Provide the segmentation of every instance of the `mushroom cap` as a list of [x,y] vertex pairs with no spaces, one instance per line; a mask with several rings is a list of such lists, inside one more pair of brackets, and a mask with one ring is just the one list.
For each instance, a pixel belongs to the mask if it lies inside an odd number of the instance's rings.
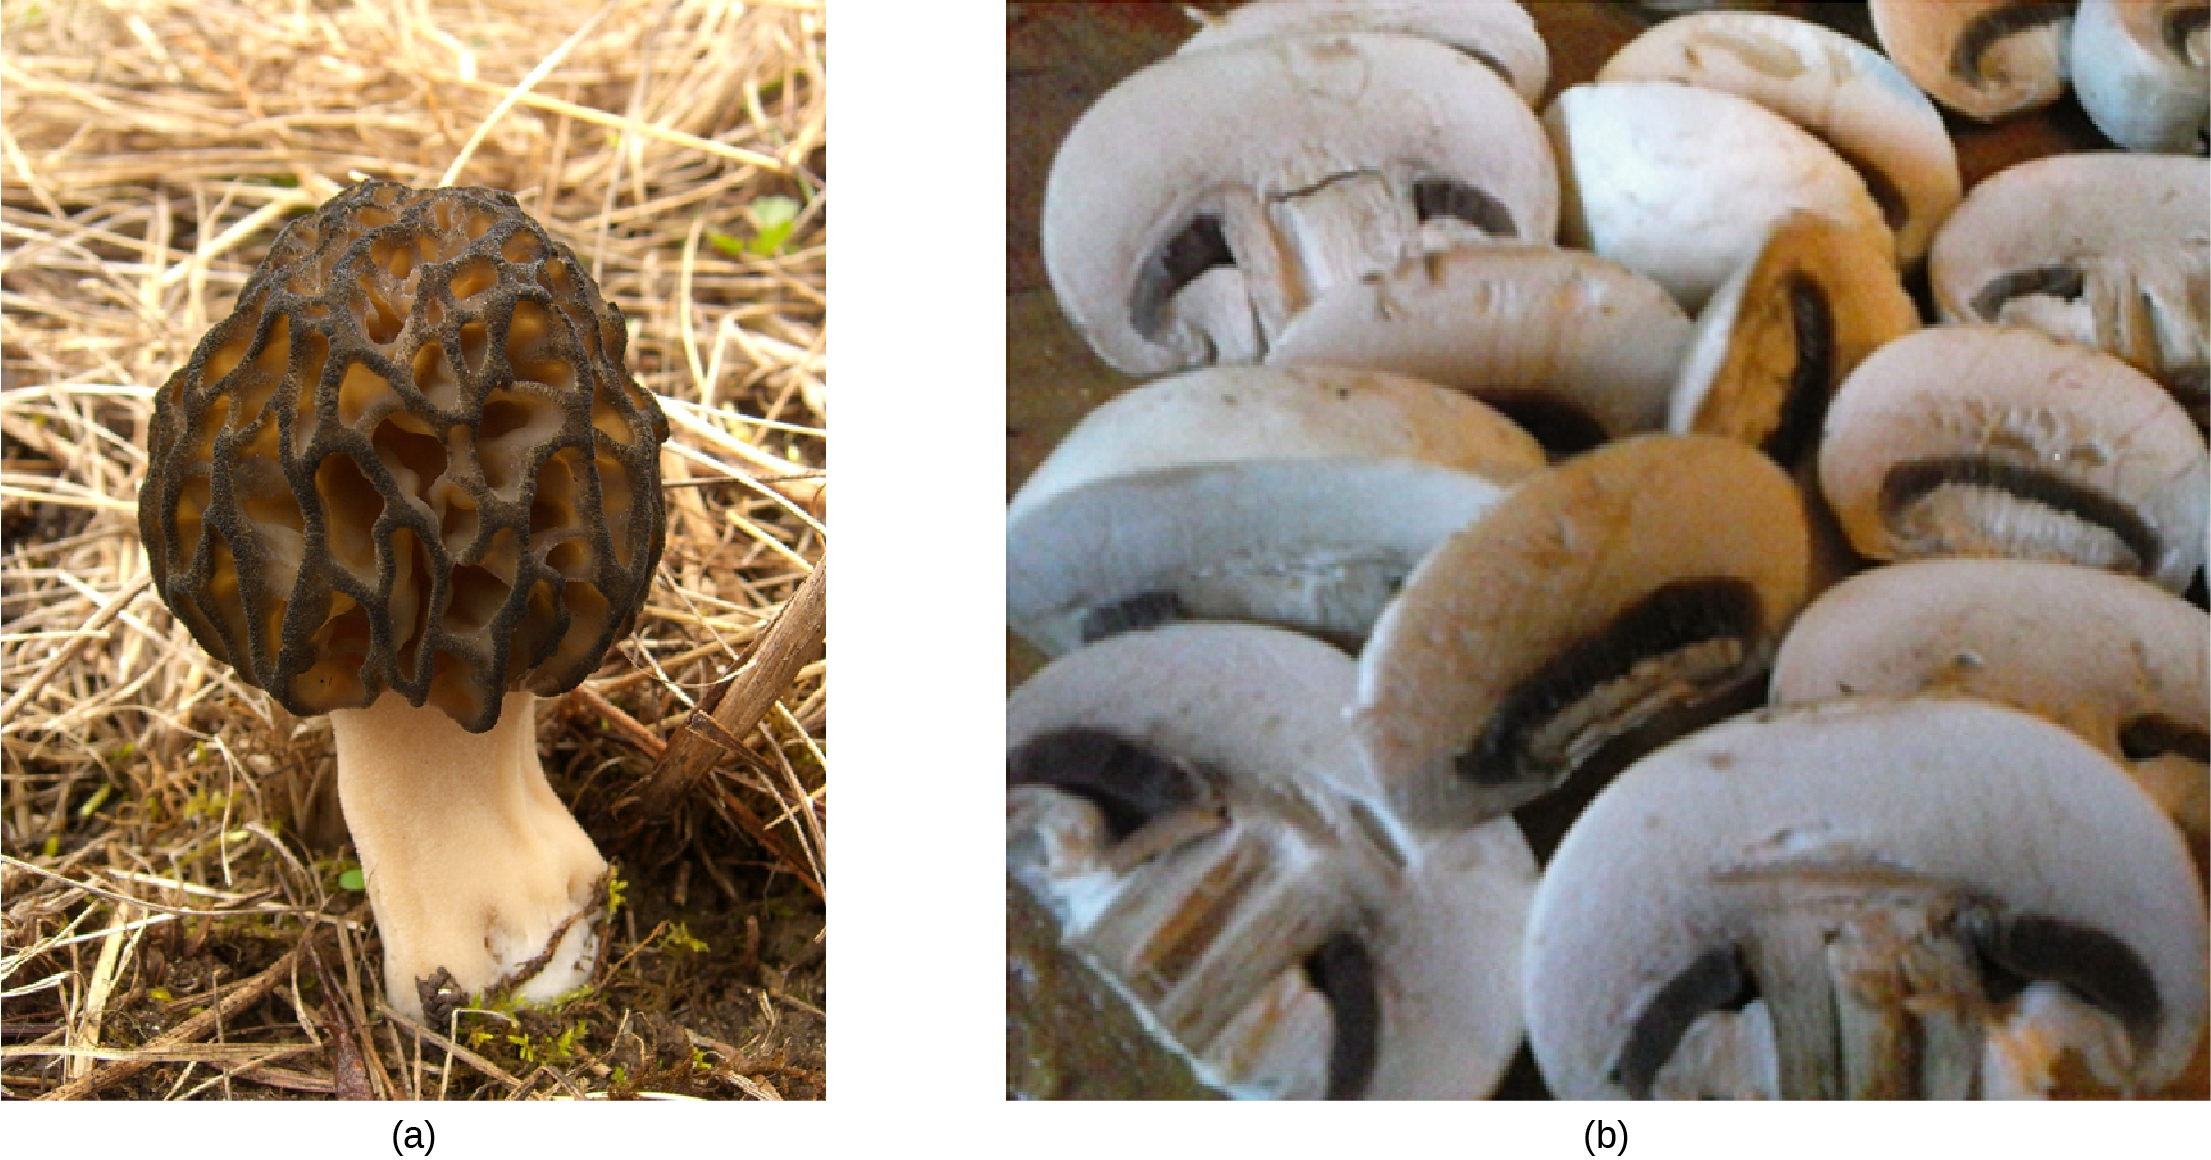
[[1132,374],[1156,374],[1214,362],[1254,362],[1290,317],[1321,292],[1447,240],[1484,235],[1543,242],[1556,233],[1558,174],[1529,106],[1487,67],[1445,45],[1408,35],[1350,34],[1276,37],[1162,59],[1126,79],[1087,109],[1058,149],[1044,195],[1042,247],[1047,273],[1064,312],[1104,361]]
[[[2016,559],[1941,558],[1909,561],[1868,570],[1826,591],[1803,610],[1776,653],[1771,689],[1776,704],[1818,700],[1850,694],[1906,695],[1926,690],[1957,692],[2012,705],[2065,726],[2117,761],[2157,763],[2157,770],[2135,769],[2154,796],[2180,788],[2163,783],[2164,763],[2188,756],[2158,742],[2192,734],[2197,747],[2211,730],[2211,684],[2207,684],[2211,621],[2202,610],[2145,581],[2066,564]],[[2202,805],[2204,771],[2200,752],[2194,759],[2195,793],[2164,804],[2170,809]],[[2203,820],[2181,816],[2183,825],[2200,834]]]
[[1760,447],[1787,466],[1808,458],[1833,391],[1868,354],[1918,325],[1918,316],[1892,262],[1858,233],[1812,213],[1793,213],[1778,222],[1755,257],[1723,283],[1698,318],[1692,343],[1671,389],[1668,430],[1726,435]]
[[642,604],[663,545],[664,516],[657,471],[666,418],[624,368],[625,326],[571,250],[522,212],[512,194],[486,189],[419,190],[367,180],[284,228],[227,316],[158,392],[139,521],[158,591],[203,647],[298,715],[369,705],[385,688],[440,709],[474,733],[492,728],[507,690],[557,694],[583,681]]
[[2203,424],[2211,365],[2211,322],[2204,303],[2211,298],[2211,226],[2204,207],[2211,202],[2211,159],[2107,152],[2056,155],[2012,166],[1978,184],[1937,234],[1927,269],[1941,319],[2025,326],[2115,355],[2163,383]]
[[1563,91],[1544,114],[1565,186],[1563,237],[1657,280],[1687,308],[1697,310],[1728,275],[1753,256],[1775,222],[1795,209],[1816,212],[1867,234],[1883,252],[1894,253],[1894,240],[1862,178],[1828,146],[1786,119],[1739,95],[1651,80],[1581,85]]
[[2211,118],[2211,25],[2205,22],[2202,0],[2080,0],[2067,46],[2073,88],[2081,104],[2100,130],[2117,143],[2131,150],[2200,154],[2206,147],[2207,118]]
[[1520,1006],[1520,951],[1538,872],[1526,839],[1511,818],[1501,818],[1440,836],[1425,845],[1367,924],[1383,1002],[1378,1054],[1369,1099],[1482,1099],[1493,1092],[1524,1037]]
[[1484,63],[1509,84],[1531,105],[1540,98],[1548,78],[1548,50],[1528,12],[1517,0],[1354,0],[1256,0],[1214,19],[1202,16],[1206,24],[1177,51],[1184,53],[1209,50],[1274,36],[1376,32],[1418,36],[1443,43]]
[[1562,408],[1574,413],[1566,422],[1588,428],[1583,443],[1657,429],[1691,326],[1687,316],[1659,284],[1617,263],[1584,252],[1543,247],[1464,245],[1407,259],[1389,271],[1331,289],[1286,327],[1266,360],[1272,365],[1343,365],[1404,374],[1472,393],[1513,416],[1524,407],[1537,412],[1522,423],[1542,436],[1541,412]]
[[1908,265],[1924,256],[1935,229],[1961,198],[1962,188],[1956,154],[1938,110],[1887,58],[1841,32],[1795,17],[1756,12],[1708,12],[1658,23],[1621,49],[1599,71],[1597,81],[1673,81],[1743,96],[1813,132],[1858,169],[1896,238],[1896,259]]
[[2048,105],[2063,95],[2065,84],[2065,44],[2074,4],[1995,0],[1870,0],[1873,25],[1882,48],[1918,86],[1946,106],[1983,122]]
[[1819,457],[1821,487],[1857,551],[1882,560],[1934,555],[2001,555],[2063,560],[2142,575],[2178,592],[2203,560],[2208,485],[2205,441],[2176,403],[2154,383],[2116,358],[2021,328],[1949,325],[1909,333],[1870,355],[1844,383],[1831,404]]
[[1707,952],[1735,942],[1749,921],[1715,885],[1721,877],[1797,865],[1875,867],[1987,895],[2012,915],[2031,915],[2100,931],[2121,941],[2149,971],[2161,1017],[2136,1060],[2143,1088],[2161,1087],[2184,1067],[2204,1024],[2207,953],[2203,887],[2173,826],[2118,766],[2064,729],[2018,711],[1966,698],[1852,699],[1761,712],[1694,734],[1639,760],[1599,793],[1558,846],[1537,889],[1523,966],[1530,1039],[1546,1079],[1561,1098],[1619,1098],[1629,1094],[1610,1075],[1635,1024],[1659,991]]
[[[1492,817],[1553,787],[1602,742],[1666,709],[1699,702],[1762,673],[1771,649],[1804,595],[1807,546],[1801,499],[1786,475],[1755,449],[1715,436],[1644,435],[1605,445],[1526,480],[1476,522],[1432,550],[1386,609],[1360,659],[1359,689],[1348,716],[1363,757],[1399,811],[1414,827],[1436,830]],[[1539,779],[1520,775],[1521,755],[1541,748],[1539,764],[1558,767]],[[1571,738],[1541,737],[1564,726]]]
[[1543,467],[1543,452],[1533,439],[1477,399],[1406,377],[1345,369],[1216,367],[1136,388],[1091,411],[1060,443],[1014,497],[1007,516],[1007,614],[1014,630],[1050,653],[1074,648],[1129,601],[1170,602],[1189,618],[1260,620],[1353,638],[1363,637],[1396,584],[1430,546],[1477,515],[1511,482]]

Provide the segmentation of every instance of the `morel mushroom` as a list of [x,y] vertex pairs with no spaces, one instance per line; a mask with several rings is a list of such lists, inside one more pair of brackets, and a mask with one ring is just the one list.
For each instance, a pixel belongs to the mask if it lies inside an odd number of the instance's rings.
[[587,982],[596,957],[607,864],[547,784],[534,744],[533,699],[577,686],[635,618],[664,542],[657,458],[667,421],[624,367],[625,325],[572,252],[522,212],[511,194],[483,189],[419,190],[368,180],[284,229],[230,314],[158,392],[139,518],[158,591],[203,648],[296,714],[331,716],[340,796],[382,936],[389,1000],[404,1013],[495,988],[538,1002]]

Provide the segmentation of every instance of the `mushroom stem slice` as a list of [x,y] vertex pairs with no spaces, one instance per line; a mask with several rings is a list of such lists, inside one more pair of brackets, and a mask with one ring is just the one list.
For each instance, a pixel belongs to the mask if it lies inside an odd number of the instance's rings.
[[496,726],[484,733],[469,733],[436,707],[412,707],[397,693],[387,692],[366,708],[331,711],[340,803],[361,861],[384,949],[387,994],[396,1009],[420,1019],[428,995],[458,998],[506,988],[526,1002],[544,1002],[588,983],[597,957],[600,918],[606,902],[607,863],[547,782],[535,748],[534,695],[508,693]]

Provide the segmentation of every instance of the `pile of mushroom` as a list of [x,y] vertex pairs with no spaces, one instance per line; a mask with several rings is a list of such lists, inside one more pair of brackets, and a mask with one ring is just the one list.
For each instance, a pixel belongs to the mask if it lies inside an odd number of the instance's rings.
[[[2128,148],[2202,151],[2202,5],[2099,4],[2026,22],[1986,4],[1875,3],[1880,49],[1827,26],[1747,11],[1658,17],[1587,83],[1534,106],[1554,68],[1524,9],[1509,0],[1351,4],[1257,0],[1104,95],[1064,139],[1044,194],[1043,259],[1062,310],[1102,360],[1145,381],[1091,411],[1018,490],[1007,513],[1009,626],[1052,659],[1008,703],[1008,878],[1060,922],[1063,949],[1207,1081],[1233,1096],[1489,1095],[1523,1036],[1550,1092],[1567,1097],[1789,1098],[2204,1094],[2211,757],[2203,580],[2211,479],[2201,408],[2211,325],[2211,159],[2102,153],[2027,161],[1967,189],[1940,104],[1987,119],[2075,85],[2098,125]],[[1190,146],[1134,147],[1132,133],[1173,120]]]

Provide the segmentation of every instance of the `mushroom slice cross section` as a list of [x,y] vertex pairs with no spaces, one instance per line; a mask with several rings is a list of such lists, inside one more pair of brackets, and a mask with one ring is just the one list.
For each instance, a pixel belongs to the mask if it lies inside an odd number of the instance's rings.
[[1128,391],[1094,410],[1058,445],[1014,497],[1007,516],[1008,618],[1014,631],[1054,655],[1117,631],[1173,619],[1244,620],[1285,625],[1351,645],[1364,638],[1383,605],[1430,546],[1477,517],[1515,481],[1543,467],[1543,451],[1533,438],[1481,402],[1445,388],[1398,376],[1333,368],[1222,368],[1202,370]]
[[2068,1056],[2117,1093],[2156,1090],[2181,1072],[2204,1029],[2207,950],[2203,888],[2174,827],[2122,769],[2066,730],[2022,712],[1969,698],[1854,698],[1762,712],[1690,736],[1640,759],[1597,796],[1560,844],[1537,891],[1524,963],[1525,997],[1534,1053],[1553,1090],[1564,1098],[1755,1095],[1771,1098],[1948,1098],[2049,1092]]
[[2075,3],[2065,0],[1871,0],[1871,15],[1880,46],[1911,80],[1945,106],[1983,122],[2052,104],[2065,92],[2066,44]]
[[1936,227],[1958,202],[1963,190],[1955,151],[1936,106],[1883,55],[1836,30],[1794,17],[1756,12],[1711,12],[1686,16],[1656,24],[1612,56],[1597,75],[1598,82],[1664,80],[1733,93],[1753,101],[1814,133],[1857,169],[1896,237],[1895,259],[1910,265],[1923,258]]
[[1290,0],[1256,0],[1215,18],[1191,9],[1205,25],[1177,51],[1184,53],[1207,51],[1259,39],[1289,35],[1374,32],[1417,36],[1440,42],[1470,56],[1492,69],[1531,105],[1540,98],[1548,78],[1548,50],[1525,6],[1514,0]]
[[2061,724],[2127,767],[2199,847],[2211,837],[2206,797],[2211,785],[2211,690],[2205,669],[2211,662],[2211,621],[2201,609],[2145,581],[2060,563],[2009,559],[1942,558],[1909,561],[1866,571],[1830,589],[1806,607],[1782,642],[1774,664],[1772,700],[1785,704],[1856,694],[1906,695],[1926,690],[1969,694],[2025,710]]
[[2023,326],[2115,355],[2162,383],[2203,428],[2211,411],[2211,230],[2204,207],[2211,202],[2211,158],[2090,152],[2046,157],[2013,166],[1979,183],[1941,229],[1930,255],[1927,273],[1943,321]]
[[1321,293],[1428,248],[1481,237],[1548,243],[1558,224],[1558,175],[1543,134],[1526,102],[1484,65],[1442,44],[1412,36],[1349,34],[1274,37],[1166,58],[1129,77],[1089,108],[1062,142],[1046,184],[1041,239],[1047,273],[1062,309],[1102,359],[1131,374],[1156,374],[1209,364],[1257,362],[1293,315]]
[[1779,635],[1805,596],[1807,535],[1800,494],[1778,467],[1751,447],[1713,436],[1644,435],[1610,444],[1537,475],[1427,557],[1384,613],[1360,659],[1359,689],[1349,717],[1361,754],[1404,818],[1423,829],[1445,829],[1496,816],[1557,786],[1610,740],[1664,714],[1701,705],[1762,676]]
[[1544,114],[1565,186],[1563,240],[1637,270],[1666,287],[1686,309],[1696,311],[1730,274],[1753,257],[1774,223],[1793,210],[1809,210],[1865,233],[1879,251],[1894,254],[1894,238],[1861,177],[1825,143],[1774,112],[1736,94],[1658,81],[1627,81],[1576,86],[1561,92]]
[[1671,391],[1669,430],[1723,435],[1755,445],[1792,470],[1811,461],[1830,398],[1844,378],[1872,351],[1918,326],[1918,317],[1892,262],[1857,233],[1816,215],[1796,212],[1778,222],[1755,257],[1724,282],[1697,320],[1693,340]]
[[1358,931],[1412,855],[1407,837],[1378,807],[1339,722],[1354,677],[1351,658],[1324,644],[1280,630],[1248,625],[1180,624],[1125,634],[1058,658],[1013,692],[1008,704],[1008,869],[1058,913],[1067,943],[1096,961],[1220,1087],[1235,1094],[1308,1097],[1364,1095],[1384,1046],[1373,939]]
[[1537,437],[1554,457],[1577,453],[1604,441],[1662,427],[1667,396],[1691,331],[1689,318],[1661,286],[1641,274],[1590,253],[1545,247],[1464,245],[1407,259],[1392,269],[1336,288],[1319,298],[1286,328],[1266,360],[1275,366],[1335,365],[1404,374],[1469,392],[1499,409]]
[[2211,118],[2211,8],[2202,0],[2081,0],[2067,45],[2073,87],[2081,105],[2106,136],[2129,150],[2202,154],[2207,148],[2207,120]]
[[1818,452],[1821,487],[1857,551],[1882,560],[1942,555],[2008,556],[2063,561],[2141,576],[2178,593],[2204,559],[2206,507],[2211,501],[2205,439],[2162,388],[2118,359],[2023,328],[1951,325],[1913,332],[1874,352],[1845,381],[1829,408],[1826,436]]

